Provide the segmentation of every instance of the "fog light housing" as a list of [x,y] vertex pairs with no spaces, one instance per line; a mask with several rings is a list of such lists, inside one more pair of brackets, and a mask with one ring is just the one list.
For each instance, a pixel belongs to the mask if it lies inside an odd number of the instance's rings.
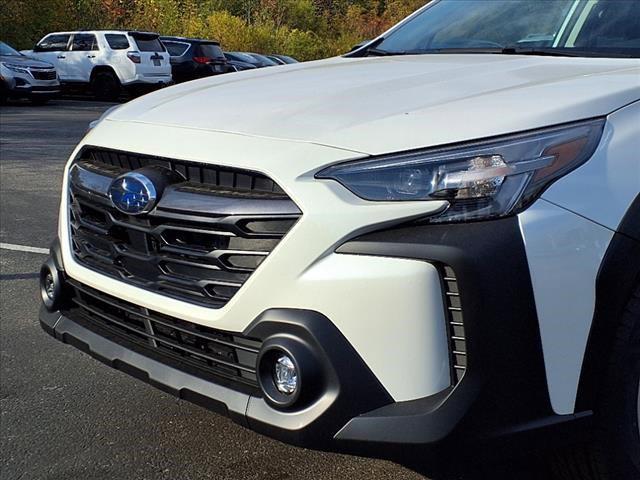
[[292,359],[287,354],[283,354],[276,358],[273,375],[274,375],[274,380],[277,390],[284,395],[291,395],[295,393],[298,387],[298,371]]
[[50,311],[56,310],[60,305],[62,299],[63,285],[62,276],[51,258],[41,267],[40,274],[40,291],[42,300],[45,307]]

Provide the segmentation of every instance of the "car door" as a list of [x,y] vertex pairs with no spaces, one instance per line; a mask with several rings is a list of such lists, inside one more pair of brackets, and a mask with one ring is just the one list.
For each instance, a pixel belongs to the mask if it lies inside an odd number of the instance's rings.
[[77,33],[72,36],[69,50],[66,54],[66,67],[68,71],[69,81],[88,83],[99,52],[97,40],[95,35],[90,33]]
[[43,38],[33,49],[33,56],[44,61],[47,61],[55,66],[61,81],[66,81],[69,77],[66,61],[66,57],[71,34],[50,34]]

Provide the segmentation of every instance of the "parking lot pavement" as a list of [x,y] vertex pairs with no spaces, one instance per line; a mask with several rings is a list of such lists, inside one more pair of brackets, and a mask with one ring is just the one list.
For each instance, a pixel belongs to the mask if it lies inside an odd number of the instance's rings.
[[[25,479],[128,479],[212,479],[238,480],[261,479],[367,479],[418,479],[422,477],[391,463],[309,451],[287,446],[250,432],[217,415],[168,395],[105,366],[76,350],[53,340],[40,330],[37,320],[38,307],[37,275],[43,254],[0,249],[0,476],[1,480]],[[45,248],[55,235],[63,164],[85,131],[88,122],[98,117],[110,104],[72,101],[58,101],[42,108],[25,104],[0,108],[0,242]]]

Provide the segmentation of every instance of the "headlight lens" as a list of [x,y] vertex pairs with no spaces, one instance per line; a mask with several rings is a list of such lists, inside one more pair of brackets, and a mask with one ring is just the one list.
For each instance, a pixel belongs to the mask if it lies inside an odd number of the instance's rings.
[[20,73],[27,74],[29,73],[27,69],[19,65],[12,64],[3,62],[2,65],[9,70],[15,72]]
[[523,210],[552,183],[587,161],[593,154],[601,139],[605,120],[599,119],[453,147],[427,150],[387,156],[335,165],[316,174],[316,178],[336,180],[361,198],[373,201],[403,201],[446,200],[450,205],[441,215],[431,218],[430,222],[457,222],[506,216]]

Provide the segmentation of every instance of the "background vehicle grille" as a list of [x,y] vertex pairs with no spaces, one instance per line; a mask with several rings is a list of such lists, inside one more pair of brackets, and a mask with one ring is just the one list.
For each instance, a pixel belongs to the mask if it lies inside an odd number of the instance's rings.
[[[227,303],[276,246],[299,218],[300,212],[295,205],[271,179],[256,173],[118,152],[90,149],[82,152],[70,170],[70,231],[75,258],[83,265],[120,280],[142,288],[210,307],[221,307]],[[161,166],[177,172],[184,181],[166,188],[157,206],[149,214],[137,217],[123,214],[113,206],[108,196],[108,187],[115,177],[143,166]]]
[[41,80],[54,80],[57,78],[55,70],[35,70],[31,69],[31,73],[34,78],[34,79]]
[[262,342],[239,335],[212,329],[164,315],[121,300],[69,279],[72,290],[71,304],[64,314],[90,328],[104,334],[117,343],[127,342],[127,346],[139,351],[143,354],[150,354],[162,362],[171,364],[177,368],[207,379],[221,380],[229,386],[257,392],[256,360]]

